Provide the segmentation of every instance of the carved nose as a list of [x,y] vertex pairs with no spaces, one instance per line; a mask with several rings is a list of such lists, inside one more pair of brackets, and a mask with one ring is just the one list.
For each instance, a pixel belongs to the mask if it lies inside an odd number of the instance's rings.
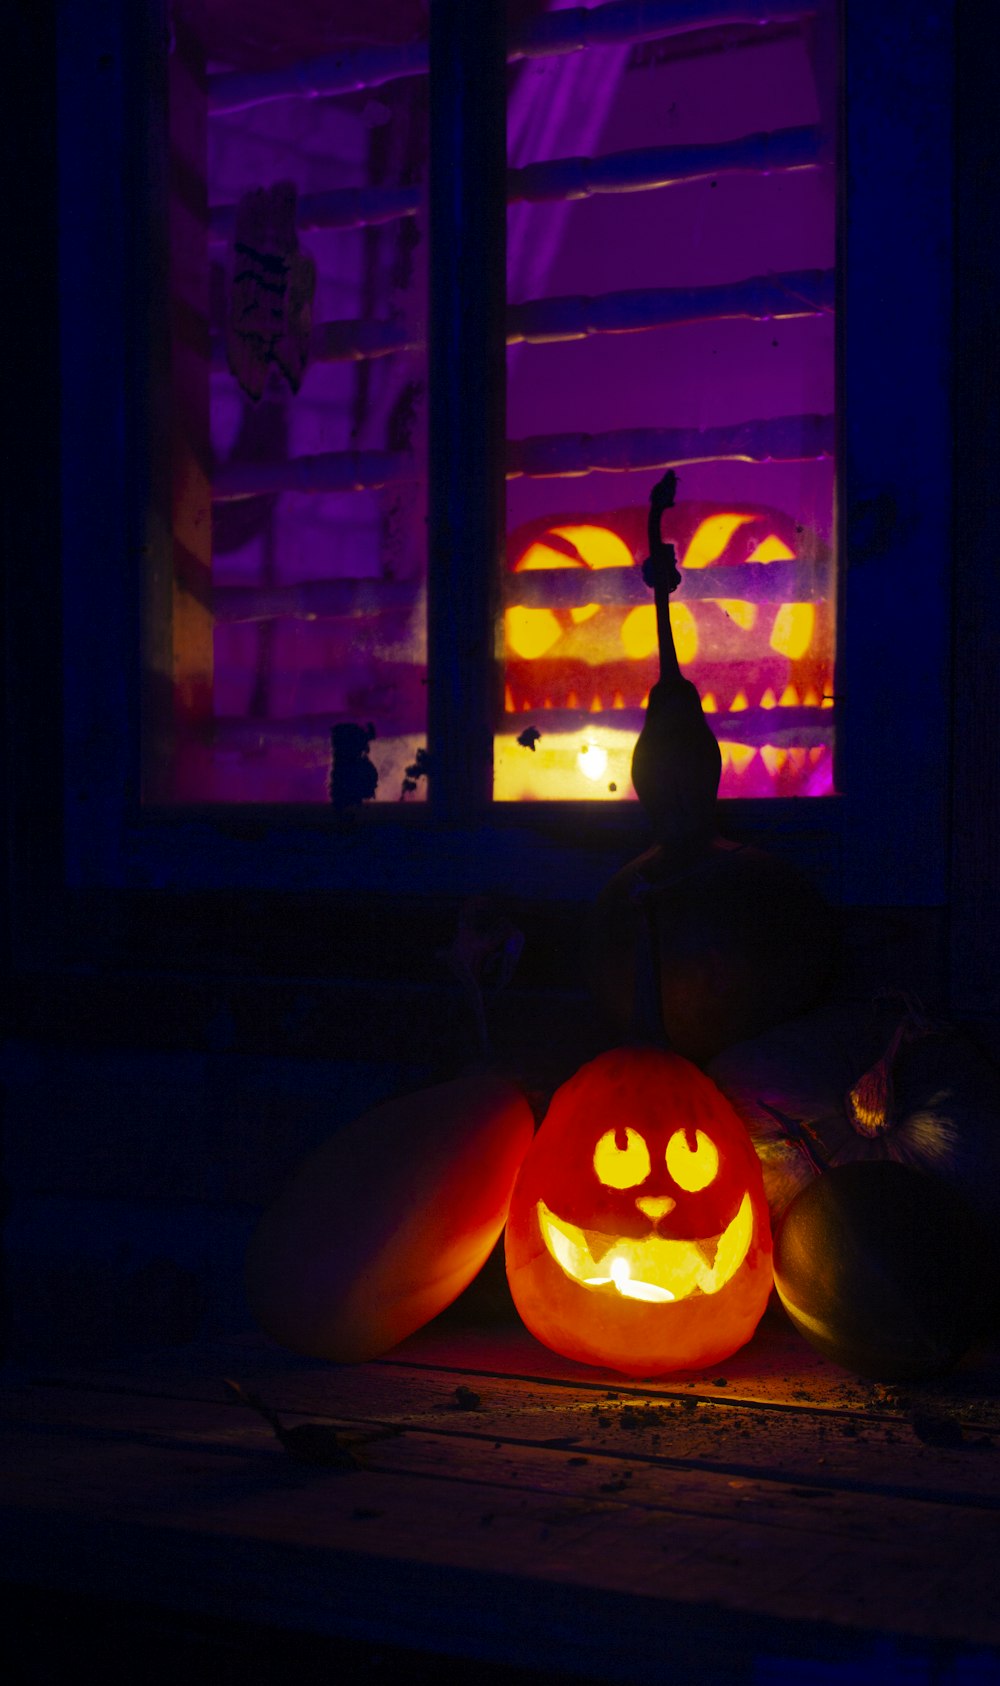
[[654,1223],[672,1211],[677,1203],[670,1197],[638,1197],[635,1202],[639,1210]]

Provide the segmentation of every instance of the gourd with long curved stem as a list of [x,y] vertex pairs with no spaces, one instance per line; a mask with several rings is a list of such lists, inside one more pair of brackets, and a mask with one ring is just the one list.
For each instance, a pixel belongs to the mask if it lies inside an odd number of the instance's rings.
[[593,991],[621,1032],[631,1024],[637,968],[643,965],[643,925],[653,911],[657,930],[660,1012],[670,1047],[693,1061],[705,1062],[727,1047],[809,1009],[819,998],[831,973],[834,945],[831,917],[822,897],[803,875],[784,860],[716,836],[721,752],[706,720],[697,687],[681,673],[670,623],[670,598],[681,578],[673,546],[662,541],[661,518],[674,501],[678,477],[669,470],[652,490],[648,523],[649,555],[642,572],[655,597],[660,653],[660,677],[650,692],[645,721],[633,754],[633,784],[656,833],[656,844],[622,869],[602,892],[591,920],[590,966]]
[[662,514],[673,505],[678,476],[669,469],[651,494],[648,528],[649,556],[643,566],[643,577],[654,593],[659,647],[660,677],[651,690],[644,724],[633,753],[632,774],[635,790],[674,866],[685,865],[705,849],[715,829],[715,810],[721,770],[721,754],[715,738],[705,720],[697,687],[683,677],[677,658],[669,612],[670,598],[681,578],[673,545],[661,539]]

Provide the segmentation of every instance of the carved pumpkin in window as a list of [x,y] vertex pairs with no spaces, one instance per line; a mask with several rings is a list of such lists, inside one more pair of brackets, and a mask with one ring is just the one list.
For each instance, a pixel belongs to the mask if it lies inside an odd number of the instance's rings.
[[[776,728],[785,726],[781,709],[829,707],[832,648],[831,605],[825,601],[753,600],[749,597],[685,597],[683,588],[669,610],[677,657],[686,677],[697,685],[706,714],[735,714],[754,709],[775,709]],[[567,709],[600,716],[604,726],[614,728],[616,712],[642,709],[657,672],[656,612],[651,602],[588,604],[581,588],[579,603],[570,608],[512,603],[505,615],[505,705],[508,713],[531,714],[533,724],[545,734],[545,711]],[[722,505],[694,501],[680,503],[664,514],[662,533],[688,571],[750,563],[825,562],[827,555],[817,538],[778,510],[742,504]],[[622,509],[589,523],[572,518],[531,522],[512,535],[509,553],[513,573],[552,569],[598,570],[632,567],[645,550],[645,508]],[[722,794],[758,794],[775,787],[790,795],[829,788],[831,758],[825,746],[746,745],[736,732],[719,731],[724,759]]]
[[678,1055],[651,1046],[617,1048],[589,1063],[558,1090],[522,1165],[512,1197],[505,1239],[508,1280],[515,1304],[528,1329],[549,1348],[577,1360],[641,1377],[701,1367],[723,1360],[750,1339],[766,1304],[772,1283],[770,1230],[761,1170],[748,1135],[725,1098],[697,1068]]

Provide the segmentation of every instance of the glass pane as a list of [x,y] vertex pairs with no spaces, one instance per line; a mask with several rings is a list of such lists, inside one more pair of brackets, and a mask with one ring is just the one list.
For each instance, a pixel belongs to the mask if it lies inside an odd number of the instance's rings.
[[172,606],[172,730],[159,723],[157,794],[162,801],[329,803],[332,730],[340,727],[339,776],[377,782],[376,798],[396,801],[426,730],[424,407],[427,267],[421,208],[427,141],[427,76],[419,72],[426,19],[418,0],[368,6],[354,36],[343,31],[350,10],[303,0],[276,8],[257,0],[189,0],[176,7],[170,66],[170,221],[175,585]]
[[634,799],[629,766],[646,696],[658,673],[653,606],[637,565],[645,555],[648,492],[669,463],[679,471],[679,500],[662,525],[684,567],[671,618],[683,673],[696,683],[723,750],[722,796],[824,795],[832,791],[835,594],[834,333],[836,30],[833,5],[781,24],[729,25],[598,47],[520,65],[508,105],[510,163],[535,202],[512,203],[509,214],[508,489],[504,720],[495,742],[496,799]]

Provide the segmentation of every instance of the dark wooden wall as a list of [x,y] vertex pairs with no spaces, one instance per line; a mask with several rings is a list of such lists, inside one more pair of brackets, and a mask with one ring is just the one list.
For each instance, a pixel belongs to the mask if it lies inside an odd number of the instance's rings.
[[[77,814],[87,805],[89,768],[64,761],[59,474],[59,358],[54,6],[13,6],[4,120],[9,223],[5,357],[9,426],[2,455],[6,614],[4,771],[9,845],[3,916],[8,1008],[4,1047],[7,1315],[11,1351],[106,1352],[241,1326],[240,1258],[250,1224],[282,1172],[343,1120],[390,1092],[454,1068],[472,1044],[472,1025],[461,995],[437,955],[452,936],[462,893],[475,886],[476,859],[468,850],[450,889],[432,840],[414,829],[413,849],[436,867],[437,889],[412,896],[253,890],[241,864],[232,884],[195,893],[176,886],[65,892],[63,840],[64,785]],[[950,812],[950,893],[920,905],[844,908],[845,973],[856,987],[901,980],[965,1016],[994,1047],[1000,1012],[1000,785],[995,702],[1000,626],[994,542],[1000,447],[996,303],[998,147],[991,102],[1000,67],[992,32],[972,7],[959,7],[957,38],[955,316],[951,393],[954,550],[928,570],[913,547],[913,592],[919,600],[929,573],[950,575],[954,629],[951,755],[939,764],[941,800]],[[556,899],[534,896],[525,882],[510,907],[529,938],[517,988],[498,1004],[498,1042],[539,1098],[608,1037],[588,1000],[579,964],[587,885],[601,882],[639,843],[597,828],[584,856],[554,816],[541,837],[553,882],[564,862],[576,889]],[[98,341],[85,349],[94,375],[92,426],[123,426],[113,388],[114,350]],[[803,815],[773,844],[823,872],[835,869],[834,847]],[[109,0],[94,6],[94,52],[79,72],[112,85],[121,68],[106,48]],[[63,261],[91,212],[78,197],[64,211]],[[918,803],[904,844],[915,860],[927,845]],[[482,842],[486,865],[517,846],[513,833]],[[249,820],[233,831],[236,862],[258,844]],[[109,748],[98,733],[86,750],[98,770]],[[179,859],[189,843],[182,819],[175,838]]]
[[1000,520],[1000,186],[1000,130],[996,121],[995,92],[1000,71],[1000,32],[986,10],[966,1],[958,7],[957,33],[955,217],[954,440],[954,511],[952,567],[953,661],[953,723],[951,787],[952,869],[950,892],[950,996],[955,1005],[993,1021],[994,1046],[1000,1049],[1000,794],[1000,722],[996,703],[1000,668],[1000,553],[996,539]]

